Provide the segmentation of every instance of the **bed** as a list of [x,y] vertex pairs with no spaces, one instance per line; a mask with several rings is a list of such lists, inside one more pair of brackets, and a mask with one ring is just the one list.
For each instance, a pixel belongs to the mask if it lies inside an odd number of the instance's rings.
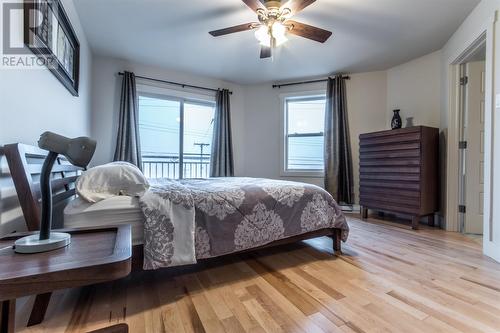
[[[96,225],[123,224],[132,224],[133,244],[144,246],[143,269],[154,269],[193,264],[199,260],[217,257],[269,245],[274,242],[329,228],[341,230],[341,240],[346,241],[348,234],[348,227],[341,209],[327,192],[315,185],[286,181],[257,178],[233,177],[230,178],[188,179],[180,180],[162,179],[152,180],[149,189],[144,193],[142,188],[139,197],[116,196],[114,190],[111,197],[104,199],[98,194],[99,201],[91,204],[80,197],[69,203],[64,212],[64,227],[84,227],[89,225],[89,221]],[[92,200],[96,190],[101,191],[110,180],[107,176],[102,184],[96,178],[106,172],[119,175],[117,179],[123,179],[126,172],[120,162],[120,166],[110,164],[94,169],[84,176],[79,184],[83,197],[89,195],[88,200]],[[143,178],[141,171],[130,165],[126,169]],[[88,183],[91,188],[88,192],[83,189],[82,183]]]
[[[206,187],[205,194],[196,193],[205,202],[208,194],[220,198],[222,191],[243,191],[248,199],[242,200],[236,196],[223,196],[235,212],[232,216],[239,216],[239,223],[202,209],[199,202],[194,202],[193,209],[196,218],[195,229],[204,228],[205,234],[196,233],[195,242],[197,259],[211,258],[229,254],[239,253],[327,235],[333,239],[333,252],[341,252],[341,242],[346,240],[349,229],[341,210],[328,193],[318,187],[302,184],[303,192],[300,199],[292,200],[290,193],[280,202],[279,194],[274,193],[286,184],[262,179],[239,178],[232,180],[224,179],[212,180],[209,185],[207,180],[184,181],[178,182],[169,180],[163,189],[163,194],[172,192],[171,187],[182,187],[195,198],[196,189]],[[77,197],[74,185],[81,170],[67,163],[63,158],[59,158],[53,170],[53,197],[55,221],[55,228],[70,228],[90,226],[88,221],[92,221],[93,225],[104,225],[131,224],[133,232],[133,267],[151,269],[173,266],[171,260],[167,266],[165,262],[145,261],[151,251],[144,240],[156,237],[147,226],[144,207],[137,198],[127,197],[117,197],[91,204]],[[38,230],[40,222],[40,194],[37,180],[46,152],[35,147],[19,144],[13,144],[4,146],[5,153],[27,226],[30,231]],[[207,252],[200,248],[200,244],[216,244],[223,243],[226,231],[217,224],[238,223],[230,228],[233,239],[228,242],[229,246],[214,246]],[[328,214],[334,214],[336,222],[326,225],[313,223],[325,208],[333,208]],[[304,220],[304,213],[310,223],[300,228],[291,221],[300,217]],[[253,230],[260,235],[249,240],[247,234]],[[251,217],[265,216],[267,217],[253,224]],[[290,182],[291,189],[295,191],[297,187],[291,186],[299,184]],[[213,217],[218,217],[220,223],[213,223]],[[260,226],[269,230],[254,230]],[[281,225],[276,226],[276,220],[280,220]],[[187,206],[186,201],[178,206]],[[322,203],[318,204],[319,199],[328,203]],[[234,201],[241,201],[236,207]],[[265,191],[266,185],[271,190]],[[269,232],[275,236],[268,237]],[[278,217],[284,214],[283,219]]]

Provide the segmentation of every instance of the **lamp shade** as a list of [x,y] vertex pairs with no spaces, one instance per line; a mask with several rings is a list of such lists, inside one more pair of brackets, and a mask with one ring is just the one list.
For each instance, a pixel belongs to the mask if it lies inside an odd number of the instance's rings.
[[86,167],[92,158],[96,148],[96,141],[93,140],[87,137],[81,137],[72,139],[50,132],[44,132],[41,136],[38,142],[40,148],[65,156],[71,164],[80,167]]

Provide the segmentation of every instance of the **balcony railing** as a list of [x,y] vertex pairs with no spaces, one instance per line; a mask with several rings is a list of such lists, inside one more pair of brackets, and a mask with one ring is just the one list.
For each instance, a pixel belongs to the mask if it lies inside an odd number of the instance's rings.
[[[152,179],[164,178],[177,179],[181,178],[181,171],[180,158],[178,155],[170,154],[164,155],[143,155],[142,158],[143,172],[147,178]],[[210,154],[193,154],[187,153],[183,155],[182,172],[182,178],[208,178],[209,174]]]

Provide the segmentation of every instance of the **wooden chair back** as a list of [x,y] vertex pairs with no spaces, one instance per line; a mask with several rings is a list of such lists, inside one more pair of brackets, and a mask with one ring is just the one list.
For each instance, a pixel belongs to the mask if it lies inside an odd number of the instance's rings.
[[[43,163],[48,152],[33,146],[17,143],[4,146],[4,151],[22,210],[29,231],[39,230],[41,214],[41,197],[39,180]],[[66,204],[76,195],[75,186],[75,182],[83,169],[72,165],[63,157],[59,156],[53,168],[51,181],[53,198],[53,228],[63,228],[63,211]]]

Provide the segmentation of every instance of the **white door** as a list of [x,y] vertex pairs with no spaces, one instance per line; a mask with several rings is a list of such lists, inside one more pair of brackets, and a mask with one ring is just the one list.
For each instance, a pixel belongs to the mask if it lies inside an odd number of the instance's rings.
[[484,189],[484,132],[485,110],[485,61],[471,62],[466,65],[466,73],[468,80],[466,87],[465,120],[465,138],[467,143],[465,173],[466,177],[465,192],[466,214],[465,212],[464,232],[471,234],[483,234],[483,211]]

